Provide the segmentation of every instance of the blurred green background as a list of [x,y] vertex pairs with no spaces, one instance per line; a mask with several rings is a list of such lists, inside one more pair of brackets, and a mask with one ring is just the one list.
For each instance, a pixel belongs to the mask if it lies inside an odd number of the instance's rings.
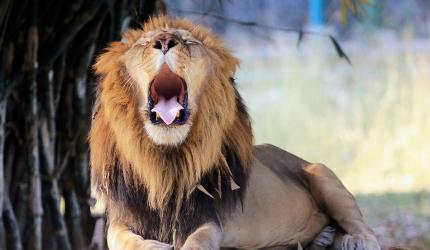
[[[322,22],[310,20],[312,1],[224,1],[221,5],[214,1],[202,1],[199,6],[193,1],[172,1],[165,1],[172,12],[210,25],[227,40],[227,44],[241,61],[236,81],[252,116],[256,143],[269,143],[277,145],[309,161],[324,163],[334,170],[344,183],[356,196],[367,221],[375,230],[384,248],[395,245],[419,249],[430,249],[430,42],[429,38],[430,12],[429,3],[425,1],[372,1],[360,8],[360,16],[356,19],[348,11],[346,24],[340,1],[322,1]],[[299,47],[297,43],[298,34],[277,30],[281,27],[316,31],[321,34],[334,34],[351,60],[351,65],[339,58],[329,38],[323,36],[305,35]],[[236,20],[258,22],[249,26],[238,25]],[[260,23],[272,27],[259,27]]]

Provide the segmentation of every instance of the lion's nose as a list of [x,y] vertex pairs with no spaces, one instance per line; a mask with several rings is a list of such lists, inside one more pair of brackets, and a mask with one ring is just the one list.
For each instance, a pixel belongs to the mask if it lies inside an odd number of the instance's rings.
[[177,45],[177,43],[174,39],[170,38],[163,38],[165,39],[160,39],[155,42],[154,48],[159,49],[164,53],[162,54],[166,54],[168,51],[170,49]]

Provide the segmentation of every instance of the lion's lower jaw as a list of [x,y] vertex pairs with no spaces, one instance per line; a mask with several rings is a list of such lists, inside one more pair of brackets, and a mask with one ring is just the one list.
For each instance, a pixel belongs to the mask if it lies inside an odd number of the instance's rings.
[[167,127],[163,126],[155,125],[150,122],[145,122],[145,129],[149,136],[151,140],[153,140],[156,144],[163,145],[169,145],[173,146],[181,144],[186,138],[189,132],[191,126],[188,124],[172,127]]

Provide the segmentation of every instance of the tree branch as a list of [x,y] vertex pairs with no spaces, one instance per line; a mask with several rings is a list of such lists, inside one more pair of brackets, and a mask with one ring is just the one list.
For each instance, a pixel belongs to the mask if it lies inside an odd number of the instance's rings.
[[5,230],[7,235],[6,234],[7,244],[7,249],[14,250],[22,250],[23,248],[21,240],[21,235],[14,211],[10,201],[8,197],[5,197],[4,202],[4,208],[3,213]]
[[284,27],[265,24],[254,21],[246,21],[228,17],[221,15],[213,13],[207,12],[201,12],[190,10],[185,10],[174,8],[168,8],[171,10],[181,13],[202,16],[206,16],[218,19],[223,21],[242,26],[260,28],[260,29],[280,31],[290,33],[298,33],[298,39],[297,43],[299,46],[302,41],[304,35],[313,35],[327,37],[329,38],[337,53],[339,57],[345,59],[350,65],[351,63],[349,58],[342,48],[339,43],[333,35],[326,33],[316,31],[300,29]]
[[29,206],[32,217],[30,221],[29,231],[30,239],[27,243],[28,249],[42,250],[42,217],[43,213],[42,200],[42,191],[40,175],[40,170],[38,132],[38,109],[37,86],[37,74],[38,64],[37,57],[39,40],[37,22],[37,1],[33,1],[31,5],[32,16],[30,29],[28,35],[28,41],[27,39],[28,48],[25,66],[28,76],[28,80],[29,84],[28,89],[29,92],[27,105],[28,109],[27,124],[27,142],[29,146],[28,151],[29,194],[30,192]]
[[70,43],[84,26],[92,19],[104,2],[105,1],[91,1],[91,4],[84,9],[79,16],[75,17],[69,25],[65,28],[62,31],[50,45],[45,47],[41,52],[41,60],[40,58],[41,65],[49,65],[53,63],[63,52],[70,44]]

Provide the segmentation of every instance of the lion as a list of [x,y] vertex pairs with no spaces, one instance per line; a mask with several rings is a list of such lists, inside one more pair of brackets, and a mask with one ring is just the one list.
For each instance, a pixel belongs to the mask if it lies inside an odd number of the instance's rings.
[[245,249],[303,247],[310,249],[380,249],[374,233],[365,223],[354,198],[332,171],[324,165],[311,163],[272,145],[253,145],[253,134],[249,115],[237,88],[234,78],[239,62],[218,38],[208,29],[184,19],[162,16],[149,19],[141,29],[132,29],[125,33],[121,41],[113,42],[97,59],[94,68],[100,80],[97,86],[96,109],[89,136],[92,184],[100,200],[106,203],[107,227],[107,241],[109,249],[217,249],[224,248]]

